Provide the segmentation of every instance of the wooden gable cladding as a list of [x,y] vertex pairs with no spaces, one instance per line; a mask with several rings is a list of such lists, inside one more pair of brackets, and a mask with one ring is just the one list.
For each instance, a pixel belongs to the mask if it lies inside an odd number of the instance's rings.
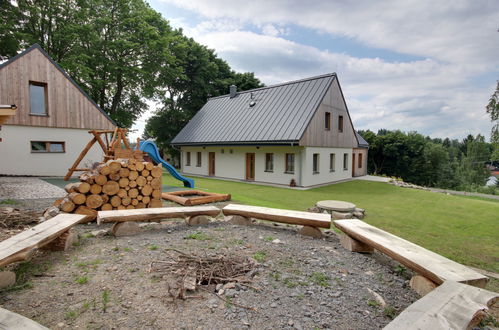
[[[29,126],[87,129],[114,129],[115,125],[60,69],[43,52],[38,46],[33,46],[18,57],[0,67],[0,104],[14,104],[18,107],[17,114],[8,120],[5,124]],[[30,82],[46,84],[46,92],[47,116],[30,115],[30,103],[29,86]]]
[[[337,78],[332,83],[313,117],[300,140],[299,145],[302,146],[325,147],[331,147],[354,148],[358,145],[354,129],[340,88]],[[330,112],[330,128],[326,130],[325,120],[326,112]],[[343,117],[343,130],[340,132],[338,125],[340,115]]]

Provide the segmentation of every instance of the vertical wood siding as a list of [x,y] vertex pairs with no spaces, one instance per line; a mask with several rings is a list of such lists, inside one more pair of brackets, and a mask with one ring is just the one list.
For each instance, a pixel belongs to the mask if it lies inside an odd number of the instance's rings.
[[[114,129],[114,124],[68,79],[64,75],[58,68],[45,57],[39,49],[35,49],[0,69],[0,104],[16,104],[18,108],[17,113],[4,124],[31,126],[89,129]],[[48,104],[47,110],[48,116],[36,116],[30,115],[29,81],[43,82],[47,84]]]

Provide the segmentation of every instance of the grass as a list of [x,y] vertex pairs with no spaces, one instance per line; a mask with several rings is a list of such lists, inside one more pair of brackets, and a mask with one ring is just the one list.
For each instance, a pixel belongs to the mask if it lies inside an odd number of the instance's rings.
[[5,199],[0,201],[0,205],[16,205],[21,203],[16,200],[10,199]]
[[[498,247],[499,235],[497,228],[499,209],[499,201],[464,197],[398,187],[383,183],[356,180],[312,189],[305,191],[205,178],[194,178],[197,189],[213,192],[231,193],[233,202],[269,207],[299,210],[306,210],[320,200],[331,199],[349,201],[366,210],[366,222],[458,262],[499,273],[499,251]],[[164,183],[180,187],[183,185],[165,173]]]
[[84,276],[76,278],[75,282],[78,284],[84,284],[88,283],[88,277]]
[[186,239],[201,240],[201,241],[210,240],[213,238],[209,236],[205,233],[201,231],[197,231],[197,232],[189,234],[186,236],[185,237]]
[[311,274],[310,279],[312,282],[320,286],[325,287],[329,287],[330,285],[329,281],[330,279],[326,274],[319,272],[315,272]]
[[258,251],[253,255],[253,259],[261,263],[265,261],[267,255],[265,251]]

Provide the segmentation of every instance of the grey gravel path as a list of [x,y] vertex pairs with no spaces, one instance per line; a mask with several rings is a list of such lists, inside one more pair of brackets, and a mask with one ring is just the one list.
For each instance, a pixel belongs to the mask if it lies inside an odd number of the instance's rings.
[[27,199],[50,198],[57,198],[64,197],[66,193],[64,190],[47,182],[35,177],[0,177],[0,199]]

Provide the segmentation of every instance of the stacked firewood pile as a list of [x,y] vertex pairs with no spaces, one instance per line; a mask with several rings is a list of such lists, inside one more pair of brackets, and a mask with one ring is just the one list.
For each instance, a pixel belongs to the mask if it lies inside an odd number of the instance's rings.
[[101,163],[93,170],[79,175],[80,182],[67,184],[65,189],[68,193],[65,197],[56,201],[53,206],[46,210],[44,215],[46,219],[52,217],[61,212],[89,215],[91,220],[95,219],[98,210],[117,210],[158,207],[162,207],[161,193],[162,165],[156,166],[150,162],[144,162],[134,159],[117,159]]

